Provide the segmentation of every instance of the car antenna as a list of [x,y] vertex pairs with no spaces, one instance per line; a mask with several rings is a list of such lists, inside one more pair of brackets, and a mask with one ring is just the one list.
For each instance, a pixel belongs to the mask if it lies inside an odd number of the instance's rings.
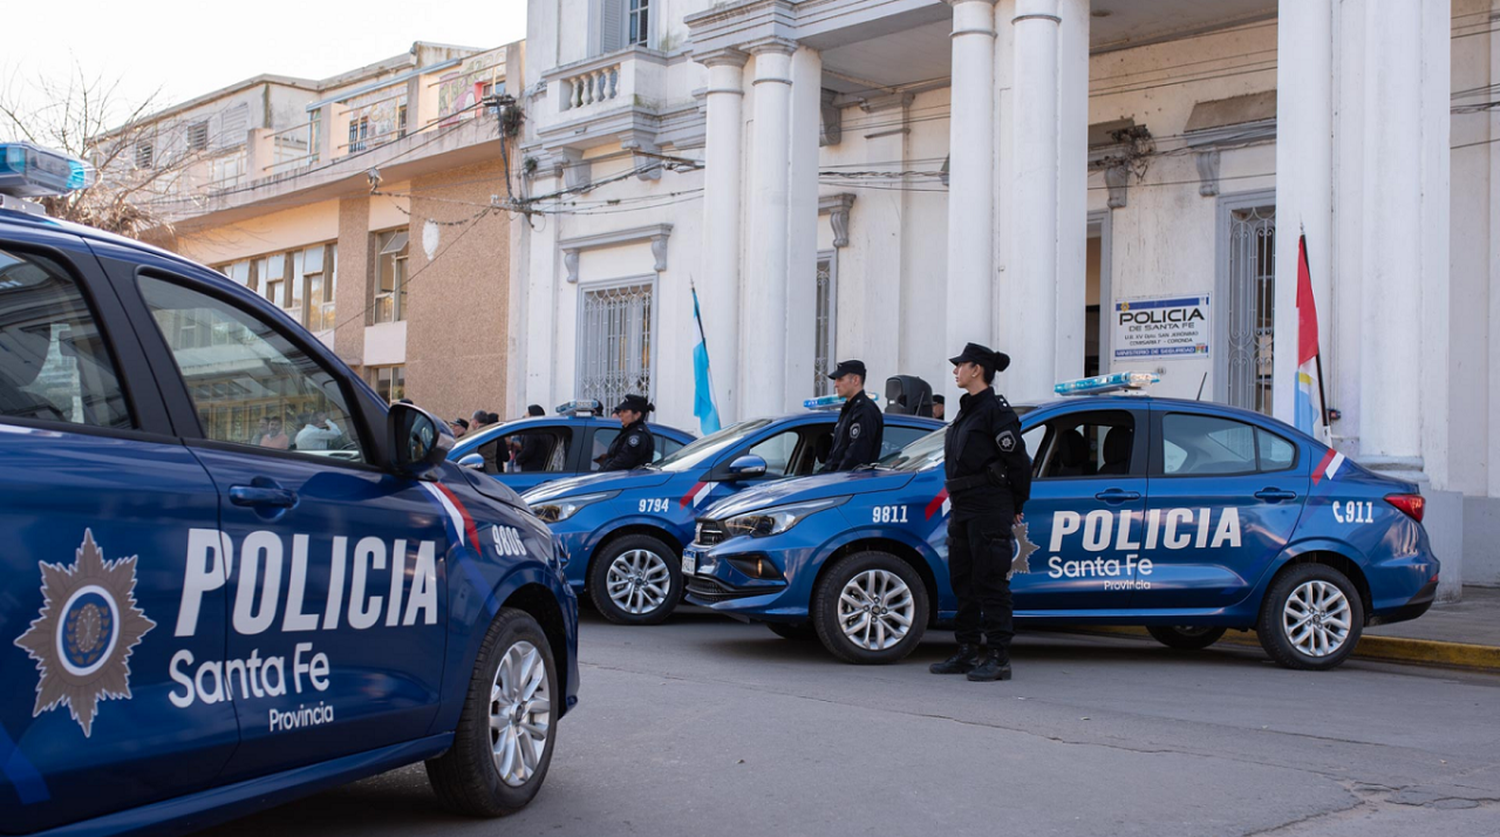
[[1204,386],[1206,383],[1207,374],[1206,370],[1200,383],[1200,387],[1197,396],[1195,400],[1201,401],[1202,394]]

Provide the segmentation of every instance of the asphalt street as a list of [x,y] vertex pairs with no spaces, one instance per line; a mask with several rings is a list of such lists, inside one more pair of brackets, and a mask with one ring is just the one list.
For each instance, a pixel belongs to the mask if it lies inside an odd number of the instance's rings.
[[420,764],[319,794],[204,832],[213,835],[867,835],[872,834],[1023,835],[1500,835],[1500,676],[1353,661],[1330,673],[1291,672],[1269,663],[1258,648],[1225,647],[1179,653],[1139,639],[1023,632],[1014,649],[1016,680],[984,684],[927,674],[927,664],[947,656],[952,633],[931,633],[916,654],[894,667],[864,668],[837,663],[817,644],[778,639],[765,628],[691,614],[650,629],[613,626],[586,610],[581,628],[580,706],[562,722],[550,775],[538,799],[519,815],[491,822],[455,818],[438,808]]

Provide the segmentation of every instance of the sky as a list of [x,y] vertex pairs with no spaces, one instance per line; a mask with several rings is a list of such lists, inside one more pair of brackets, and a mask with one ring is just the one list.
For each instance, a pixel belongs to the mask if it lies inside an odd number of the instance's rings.
[[105,0],[7,0],[4,15],[8,42],[0,57],[0,89],[32,108],[44,103],[32,82],[43,77],[62,82],[79,67],[86,76],[119,82],[117,95],[121,111],[157,94],[162,106],[170,106],[262,73],[319,79],[407,52],[414,40],[487,48],[525,38],[525,0],[361,0],[355,4],[322,0],[239,2],[160,0],[134,3]]

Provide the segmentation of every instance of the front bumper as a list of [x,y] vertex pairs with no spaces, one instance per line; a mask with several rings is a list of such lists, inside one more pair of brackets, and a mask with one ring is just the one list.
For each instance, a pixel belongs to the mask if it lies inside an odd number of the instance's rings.
[[[808,525],[824,514],[838,516],[837,510],[829,509],[781,534],[762,537],[738,536],[710,546],[694,543],[687,548],[695,557],[695,573],[684,575],[687,602],[740,617],[764,621],[805,621],[808,617],[811,594],[827,541],[827,526]],[[758,578],[745,570],[757,561],[767,562],[775,568],[780,578]]]

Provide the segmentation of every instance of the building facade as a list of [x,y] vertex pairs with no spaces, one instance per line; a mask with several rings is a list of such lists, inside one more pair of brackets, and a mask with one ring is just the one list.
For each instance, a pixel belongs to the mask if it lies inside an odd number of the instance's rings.
[[530,218],[515,238],[509,404],[647,392],[667,423],[693,428],[692,288],[699,294],[719,411],[726,420],[789,410],[825,385],[819,375],[837,357],[863,358],[877,390],[888,374],[918,374],[954,398],[946,359],[969,340],[994,344],[1015,358],[998,386],[1016,402],[1046,399],[1055,380],[1139,368],[1160,374],[1159,394],[1227,402],[1291,420],[1297,376],[1297,245],[1303,237],[1319,316],[1320,353],[1334,446],[1367,466],[1419,482],[1430,499],[1427,522],[1445,566],[1444,595],[1455,595],[1457,582],[1500,584],[1500,428],[1500,178],[1500,47],[1495,0],[799,0],[534,0],[529,6],[523,166]]
[[[131,161],[138,169],[175,165],[173,184],[161,203],[174,224],[175,248],[268,298],[317,335],[391,402],[406,397],[451,419],[482,409],[503,413],[507,374],[511,216],[502,208],[509,195],[513,138],[502,138],[497,114],[485,101],[506,93],[507,79],[520,77],[524,45],[479,49],[420,43],[404,54],[320,81],[261,76],[152,116],[153,129]],[[263,415],[296,413],[299,407],[267,393],[255,403],[226,402],[204,420],[250,430]]]

